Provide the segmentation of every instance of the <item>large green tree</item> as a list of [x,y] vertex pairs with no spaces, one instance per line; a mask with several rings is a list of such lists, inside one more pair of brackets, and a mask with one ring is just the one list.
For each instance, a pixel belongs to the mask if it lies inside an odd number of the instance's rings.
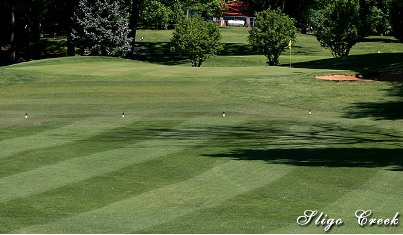
[[316,36],[318,40],[323,47],[329,48],[333,56],[336,57],[347,56],[354,45],[360,40],[359,29],[360,25],[359,10],[359,4],[357,0],[336,0],[336,1],[328,5],[324,11],[320,28],[317,29]]
[[218,26],[211,22],[205,22],[202,18],[197,16],[194,16],[187,19],[182,20],[176,27],[171,40],[171,51],[177,54],[185,57],[189,59],[193,67],[200,67],[203,62],[209,57],[215,55],[222,50],[223,46],[221,42],[221,35]]
[[80,0],[79,5],[75,12],[73,19],[74,23],[72,35],[74,41],[77,47],[79,48],[82,55],[97,55],[120,56],[125,56],[130,50],[130,44],[132,39],[128,37],[129,29],[129,18],[128,11],[122,1],[108,0]]
[[295,38],[296,28],[294,25],[294,21],[285,14],[279,9],[274,10],[270,9],[257,13],[256,26],[249,31],[248,40],[250,44],[268,58],[268,65],[279,65],[279,57],[284,49],[289,45],[290,40],[294,41]]

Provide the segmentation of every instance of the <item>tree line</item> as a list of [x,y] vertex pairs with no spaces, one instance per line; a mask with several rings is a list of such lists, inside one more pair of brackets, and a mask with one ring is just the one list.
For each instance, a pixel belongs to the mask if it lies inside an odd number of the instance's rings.
[[89,13],[97,11],[99,6],[106,7],[114,7],[111,12],[116,16],[123,17],[120,10],[125,9],[126,13],[130,35],[128,37],[135,38],[136,31],[140,12],[145,0],[120,0],[116,1],[102,0],[90,0],[88,1],[76,0],[3,0],[0,3],[0,64],[11,64],[20,61],[35,59],[39,58],[41,54],[40,47],[40,38],[47,34],[51,36],[62,35],[66,36],[67,42],[67,55],[71,56],[76,54],[76,48],[73,31],[80,23],[75,21],[79,12],[83,6],[87,9]]
[[[135,51],[135,42],[137,27],[161,29],[175,28],[178,23],[195,13],[204,19],[221,16],[221,0],[85,0],[3,0],[0,4],[0,64],[10,64],[20,61],[40,58],[41,54],[40,39],[44,36],[53,37],[59,35],[65,35],[67,42],[67,55],[71,56],[77,52],[81,54],[91,55],[95,54],[131,57]],[[366,36],[373,35],[393,35],[402,41],[403,0],[342,0],[338,1],[318,0],[251,0],[250,16],[269,9],[276,9],[288,17],[293,19],[293,23],[299,27],[304,34],[308,30],[314,30],[321,45],[331,48],[335,56],[346,55],[352,43]],[[333,37],[335,32],[329,31],[328,25],[333,25],[344,14],[344,20],[334,30],[348,29],[349,44],[335,48],[323,39]],[[346,12],[331,10],[336,2],[343,2],[348,5]],[[345,40],[336,36],[335,41]],[[341,4],[335,8],[344,8]]]

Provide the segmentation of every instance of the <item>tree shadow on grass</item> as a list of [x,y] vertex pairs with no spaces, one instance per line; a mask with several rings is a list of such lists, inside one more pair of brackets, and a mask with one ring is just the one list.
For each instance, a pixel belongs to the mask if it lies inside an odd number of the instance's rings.
[[256,50],[251,47],[253,46],[247,45],[249,44],[235,43],[225,43],[224,46],[223,50],[219,53],[219,55],[226,56],[237,56],[252,55],[256,55],[261,54]]
[[[358,127],[354,129],[346,128],[331,124],[319,124],[315,125],[302,127],[303,130],[292,132],[288,130],[270,129],[257,129],[245,127],[234,127],[230,132],[224,132],[224,137],[218,137],[221,139],[227,139],[225,145],[231,144],[233,151],[228,153],[206,154],[203,156],[214,157],[220,157],[241,160],[257,160],[264,161],[270,164],[285,164],[299,166],[340,167],[354,167],[372,168],[381,167],[393,171],[403,171],[403,149],[401,145],[403,138],[400,133],[390,133],[385,130],[373,128],[372,130],[368,127]],[[390,146],[385,148],[381,146]],[[250,144],[247,140],[251,140]],[[245,145],[241,144],[243,141]]]
[[[137,56],[139,60],[146,61],[152,63],[160,64],[165,65],[176,65],[190,63],[188,59],[174,54],[170,50],[171,46],[169,42],[137,42],[136,46],[137,50]],[[218,54],[222,56],[251,55],[256,55],[259,53],[250,46],[245,44],[235,43],[224,43],[224,49]]]
[[393,86],[389,91],[391,96],[396,97],[396,101],[378,102],[365,102],[357,103],[350,107],[344,115],[344,117],[351,118],[373,118],[377,120],[398,120],[403,119],[403,83],[400,83]]
[[170,49],[171,46],[169,42],[137,42],[136,46],[137,50],[137,56],[139,60],[146,61],[152,63],[160,64],[165,65],[176,65],[188,63],[188,60],[182,57],[176,55],[171,52]]
[[362,42],[369,42],[380,43],[378,42],[385,43],[400,43],[399,40],[391,37],[390,38],[380,37],[365,37],[367,38],[363,38],[359,41]]
[[374,103],[358,103],[345,114],[345,117],[352,118],[373,118],[377,120],[398,120],[403,119],[403,101],[401,102],[395,101],[397,102]]
[[388,71],[403,71],[403,53],[377,53],[373,54],[354,55],[343,57],[337,58],[333,58],[293,63],[293,67],[296,68],[324,69],[339,70],[351,70],[363,75],[367,75],[371,76],[372,73],[376,73]]
[[357,103],[350,107],[343,116],[347,118],[373,118],[379,120],[394,120],[403,119],[403,53],[379,53],[375,54],[355,55],[346,57],[325,59],[298,63],[294,63],[292,67],[299,68],[324,69],[345,70],[351,70],[357,72],[363,78],[369,80],[395,82],[389,92],[389,95],[395,97],[395,100],[384,102],[363,102]]
[[154,133],[154,138],[176,140],[178,144],[182,145],[190,142],[210,139],[209,143],[200,142],[199,148],[206,147],[210,149],[233,149],[229,152],[205,154],[202,156],[227,158],[241,160],[260,160],[272,164],[286,164],[298,166],[352,167],[363,167],[368,168],[383,167],[389,170],[398,171],[403,171],[403,137],[402,133],[369,126],[362,126],[347,128],[333,123],[323,124],[312,124],[293,122],[260,122],[258,123],[249,123],[238,126],[217,126],[211,127],[199,126],[172,128],[153,128],[145,132]]
[[215,157],[221,157],[240,160],[258,160],[265,161],[270,164],[286,164],[296,166],[348,167],[356,167],[367,168],[384,167],[389,170],[396,171],[403,171],[403,149],[362,148],[295,148],[293,149],[272,149],[260,150],[248,149],[236,150],[229,153],[206,155],[204,156]]

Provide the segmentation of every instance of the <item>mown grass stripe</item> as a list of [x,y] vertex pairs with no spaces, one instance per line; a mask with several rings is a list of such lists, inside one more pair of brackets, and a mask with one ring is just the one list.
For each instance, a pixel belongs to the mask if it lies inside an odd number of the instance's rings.
[[201,157],[205,150],[203,147],[199,148],[193,147],[169,155],[140,163],[134,164],[116,171],[51,190],[35,195],[10,201],[4,203],[0,203],[1,207],[0,214],[0,233],[7,233],[24,227],[48,223],[93,210],[106,206],[114,202],[125,199],[171,184],[181,182],[198,175],[209,169],[222,163],[228,161],[228,159],[219,159],[213,160],[209,158]]
[[[129,148],[121,148],[93,154],[84,157],[72,159],[48,166],[39,168],[29,171],[6,177],[0,179],[0,202],[2,202],[32,195],[73,183],[85,180],[95,176],[101,175],[110,172],[115,171],[128,165],[152,159],[183,149],[175,145],[174,141],[153,140],[146,143],[139,144],[139,147],[133,146]],[[149,143],[150,147],[146,147]]]
[[[325,214],[321,219],[328,219],[332,218],[336,219],[340,218],[344,221],[342,226],[332,226],[331,232],[338,233],[402,233],[402,229],[399,221],[399,226],[368,226],[362,227],[358,225],[355,215],[356,210],[372,210],[372,215],[368,218],[374,218],[391,219],[397,212],[401,213],[403,210],[401,188],[403,185],[403,180],[399,171],[390,171],[381,168],[366,170],[373,173],[368,175],[366,179],[360,184],[354,189],[346,191],[336,200],[320,207],[306,207],[304,210],[317,210],[318,214],[308,226],[300,226],[296,223],[297,215],[295,218],[295,223],[291,223],[287,226],[282,227],[276,230],[271,230],[270,233],[324,233],[325,226],[316,225],[315,222],[321,212]],[[298,216],[302,216],[304,211],[302,210]],[[334,194],[340,194],[341,192],[335,191]]]
[[105,207],[48,224],[34,226],[21,229],[13,232],[20,233],[131,233],[149,227],[169,222],[169,221],[188,214],[200,209],[217,206],[235,196],[263,186],[277,180],[282,177],[294,168],[292,166],[264,164],[260,161],[253,162],[247,161],[232,160],[215,167],[191,179],[144,193],[140,195],[113,203]]
[[0,141],[0,159],[5,158],[20,152],[42,148],[55,146],[72,142],[80,139],[84,139],[100,133],[106,130],[116,128],[125,125],[125,122],[114,121],[107,122],[101,118],[89,118],[76,121],[69,125],[60,128],[48,130],[32,135],[4,140]]
[[355,216],[355,210],[371,210],[372,212],[370,218],[385,219],[390,218],[391,220],[398,211],[401,216],[403,212],[403,207],[402,203],[403,195],[401,191],[403,184],[403,179],[400,172],[381,169],[377,169],[377,173],[366,182],[356,189],[347,193],[337,201],[324,208],[328,213],[342,218],[345,222],[345,226],[334,228],[334,232],[347,233],[351,233],[352,229],[354,229],[363,233],[402,233],[403,229],[401,223],[401,219],[399,219],[399,226],[370,226],[360,227]]
[[[66,185],[78,182],[123,168],[129,165],[153,159],[180,151],[188,147],[203,143],[214,137],[206,135],[186,137],[186,131],[193,127],[203,123],[206,125],[212,121],[204,117],[191,119],[165,132],[162,132],[153,139],[146,140],[135,144],[128,145],[124,147],[92,154],[83,157],[75,158],[21,173],[0,178],[0,202],[3,202],[40,193]],[[177,136],[177,138],[168,138],[163,136],[172,136],[172,132],[178,132],[184,134],[185,136]],[[225,122],[223,125],[230,125],[242,120],[241,119]],[[220,121],[215,124],[222,124]]]
[[164,130],[168,130],[184,122],[184,119],[176,119],[172,120],[148,122],[144,119],[139,121],[132,121],[131,118],[127,118],[127,120],[123,121],[126,125],[120,127],[109,129],[84,139],[75,140],[64,144],[20,152],[5,158],[0,158],[0,178],[20,173],[75,158],[82,157],[92,154],[109,150],[127,147],[129,145],[153,138]]

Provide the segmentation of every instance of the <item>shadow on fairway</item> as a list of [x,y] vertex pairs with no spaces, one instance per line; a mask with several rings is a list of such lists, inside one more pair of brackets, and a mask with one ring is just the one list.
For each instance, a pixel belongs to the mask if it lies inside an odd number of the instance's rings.
[[374,102],[358,103],[348,109],[348,110],[344,115],[344,117],[351,118],[373,118],[377,120],[396,120],[403,119],[403,82],[395,85],[391,88],[389,92],[391,97],[396,97],[395,101],[382,102],[378,103]]
[[352,55],[344,57],[316,60],[304,62],[294,63],[292,67],[297,68],[323,69],[342,70],[351,70],[356,72],[365,76],[369,74],[371,80],[371,73],[377,72],[390,71],[403,71],[403,53],[377,53],[375,54]]
[[[365,79],[380,81],[395,82],[389,92],[390,96],[396,99],[392,101],[382,102],[363,102],[357,103],[350,107],[343,116],[349,118],[373,118],[379,120],[394,120],[403,119],[403,53],[382,53],[376,54],[355,55],[346,57],[325,59],[298,63],[294,63],[292,67],[299,68],[324,69],[347,70],[351,70],[356,72],[361,75]],[[367,39],[370,40],[378,40],[376,39]]]
[[290,129],[265,128],[261,126],[255,128],[247,126],[233,127],[229,130],[221,130],[218,134],[219,143],[234,150],[226,153],[210,154],[203,155],[210,157],[220,157],[241,160],[258,160],[265,161],[270,164],[285,164],[297,166],[352,167],[350,168],[361,167],[368,168],[383,167],[388,170],[395,171],[403,171],[403,148],[401,144],[403,140],[403,136],[398,132],[394,133],[389,130],[380,129],[363,126],[361,127],[347,128],[339,126],[336,124],[316,124],[310,125],[293,123],[289,123]]
[[226,56],[237,56],[252,55],[256,55],[260,54],[260,53],[252,48],[253,47],[247,44],[235,43],[225,43],[224,46],[223,50],[219,53],[219,55]]
[[152,63],[160,64],[165,65],[177,65],[182,64],[189,63],[185,58],[178,56],[174,55],[170,50],[170,43],[166,42],[138,42],[137,45],[137,55],[139,60],[146,61]]
[[385,43],[400,43],[398,39],[393,38],[377,37],[365,37],[367,38],[363,38],[359,41],[362,42],[373,42],[378,43],[376,42]]
[[272,164],[286,164],[300,166],[352,167],[384,167],[389,170],[398,171],[403,171],[403,148],[401,144],[403,140],[403,135],[398,131],[394,132],[388,129],[366,126],[343,127],[333,123],[324,124],[278,121],[274,122],[264,122],[248,123],[241,126],[220,126],[208,127],[204,126],[184,128],[153,128],[146,131],[146,133],[164,133],[155,135],[154,138],[176,140],[178,144],[202,140],[210,139],[209,143],[201,144],[201,148],[205,146],[212,149],[217,148],[226,148],[223,153],[204,154],[203,156],[228,158],[242,160],[262,160]]
[[213,157],[222,157],[240,160],[263,160],[270,164],[285,164],[297,166],[314,166],[337,167],[363,167],[368,168],[381,167],[385,167],[389,170],[396,171],[403,171],[403,149],[358,148],[297,148],[293,149],[278,149],[256,150],[251,149],[245,150],[234,151],[230,153],[207,155]]
[[[137,47],[138,59],[152,63],[160,64],[165,65],[176,65],[190,63],[186,58],[173,54],[170,50],[171,46],[169,42],[138,42]],[[224,56],[255,55],[259,53],[251,48],[251,46],[245,44],[235,43],[225,43],[223,50],[218,54]]]

